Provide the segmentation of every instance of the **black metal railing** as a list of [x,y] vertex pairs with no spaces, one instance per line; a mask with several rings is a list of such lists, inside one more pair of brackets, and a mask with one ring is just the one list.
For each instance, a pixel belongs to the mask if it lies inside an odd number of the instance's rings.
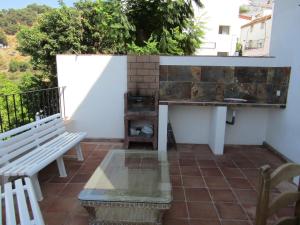
[[64,87],[54,87],[56,88],[43,89],[39,90],[13,94],[7,95],[0,95],[0,131],[1,133],[21,126],[29,123],[35,121],[37,113],[41,116],[49,116],[58,113],[64,112]]

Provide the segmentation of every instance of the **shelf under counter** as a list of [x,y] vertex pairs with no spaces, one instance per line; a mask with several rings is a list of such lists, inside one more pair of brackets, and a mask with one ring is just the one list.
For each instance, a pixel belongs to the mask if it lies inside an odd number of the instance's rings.
[[173,101],[165,100],[161,100],[160,102],[159,100],[159,105],[176,105],[203,106],[218,106],[237,107],[253,107],[272,108],[278,108],[282,109],[286,108],[286,104],[279,104],[259,103],[245,103],[227,102],[223,102],[209,101],[205,102],[193,101],[183,100]]

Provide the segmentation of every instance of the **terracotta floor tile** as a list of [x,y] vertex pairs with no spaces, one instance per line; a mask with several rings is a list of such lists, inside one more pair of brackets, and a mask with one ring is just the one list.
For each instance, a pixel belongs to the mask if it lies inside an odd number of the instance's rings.
[[259,170],[257,169],[252,169],[254,168],[250,169],[249,168],[247,169],[241,168],[243,169],[241,169],[246,176],[246,177],[250,178],[248,177],[258,177],[259,175]]
[[68,212],[72,211],[75,207],[78,200],[77,198],[63,197],[65,198],[57,197],[53,203],[51,204],[47,210],[47,212]]
[[230,189],[209,189],[209,191],[213,199],[213,201],[220,202],[235,202],[237,201],[232,192]]
[[185,193],[187,201],[211,201],[208,190],[204,188],[185,188]]
[[195,158],[195,154],[192,152],[180,152],[179,155],[179,159],[189,159],[194,160]]
[[234,190],[234,191],[239,199],[241,203],[248,204],[255,204],[256,206],[257,200],[257,195],[256,191],[252,190]]
[[205,184],[202,177],[198,176],[182,176],[183,186],[186,187],[191,187],[198,188],[205,187]]
[[75,216],[71,216],[71,218],[67,220],[65,224],[63,225],[85,225],[89,224],[89,218],[88,216],[74,215]]
[[222,225],[251,225],[253,224],[249,221],[245,220],[221,220]]
[[173,201],[170,210],[167,211],[165,216],[167,220],[168,219],[187,218],[188,216],[187,212],[186,203],[182,201],[183,202],[176,201],[174,203]]
[[224,168],[235,168],[237,167],[233,161],[231,160],[225,159],[227,160],[217,160],[216,162],[219,167]]
[[50,212],[46,212],[48,213],[43,213],[43,217],[46,225],[64,225],[67,220],[69,219],[69,215],[66,213],[54,212],[56,213]]
[[197,160],[198,164],[200,167],[201,168],[213,168],[217,167],[217,165],[215,161],[213,160]]
[[235,164],[240,168],[256,168],[257,166],[250,161],[248,160],[234,160]]
[[240,169],[232,168],[223,168],[221,169],[225,177],[230,178],[244,178],[244,176],[240,171]]
[[97,161],[87,161],[89,162],[84,163],[80,168],[78,172],[79,173],[90,173],[92,174],[98,166],[99,166],[101,162]]
[[180,159],[179,161],[179,165],[182,166],[196,166],[197,164],[195,159]]
[[86,183],[91,176],[93,174],[89,173],[79,173],[75,175],[70,181],[70,183]]
[[164,219],[163,224],[164,225],[189,225],[189,223],[188,219]]
[[190,221],[190,225],[221,225],[219,220],[214,220],[212,219],[209,220],[205,219],[207,220],[202,219],[204,220],[195,219],[191,219]]
[[179,187],[173,187],[172,190],[173,200],[176,201],[185,201],[184,191],[183,188]]
[[243,211],[240,205],[232,203],[216,203],[216,207],[219,213],[219,214],[222,219],[239,219],[244,220],[242,219],[247,219],[247,217],[245,213]]
[[69,183],[71,184],[67,184],[64,189],[60,194],[60,196],[72,197],[76,197],[78,196],[80,192],[83,188],[85,184],[86,183]]
[[204,202],[206,203],[200,202],[188,202],[188,207],[190,218],[195,219],[213,219],[217,220],[218,218],[212,203],[210,203]]
[[95,150],[98,145],[98,143],[94,143],[82,142],[81,145],[82,150],[85,151],[91,151]]
[[204,177],[206,183],[209,188],[228,188],[228,185],[223,177]]
[[228,178],[228,182],[229,182],[232,188],[237,189],[252,189],[252,187],[250,183],[249,183],[247,179],[239,178]]
[[74,177],[75,173],[73,172],[67,171],[67,177],[59,177],[59,175],[58,174],[54,176],[50,179],[48,183],[67,183]]
[[254,220],[256,216],[256,205],[248,204],[243,204],[243,208],[244,208],[247,214],[250,218],[250,219]]
[[66,185],[65,183],[56,183],[58,184],[52,183],[41,183],[41,188],[43,195],[44,198],[51,196],[56,196],[60,194],[62,192]]
[[181,176],[177,175],[172,175],[170,176],[171,182],[173,187],[180,186],[182,186],[182,181]]
[[181,173],[182,175],[195,176],[201,176],[201,173],[199,168],[197,167],[199,166],[182,166],[180,167]]
[[223,176],[220,170],[221,169],[215,168],[202,168],[201,171],[203,174],[203,176],[207,177],[208,176]]
[[180,175],[181,174],[180,171],[180,167],[178,166],[171,166],[169,167],[170,175]]

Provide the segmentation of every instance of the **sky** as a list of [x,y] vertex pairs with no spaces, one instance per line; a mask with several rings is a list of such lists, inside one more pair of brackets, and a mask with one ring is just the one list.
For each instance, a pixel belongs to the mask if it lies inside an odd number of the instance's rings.
[[[58,7],[58,1],[56,0],[0,0],[0,9],[17,8],[23,8],[30,4],[35,3],[40,4],[44,4],[53,7]],[[76,1],[76,0],[64,0],[65,4],[72,6],[74,1],[75,3]]]

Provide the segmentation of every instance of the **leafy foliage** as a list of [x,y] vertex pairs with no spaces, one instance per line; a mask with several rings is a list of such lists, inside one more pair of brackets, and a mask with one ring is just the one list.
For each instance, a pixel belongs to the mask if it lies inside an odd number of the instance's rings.
[[244,14],[249,12],[250,10],[248,6],[247,5],[243,5],[241,6],[240,6],[239,10],[239,14]]
[[102,1],[101,0],[95,1],[90,1],[82,0],[75,4],[76,9],[80,12],[81,16],[81,20],[83,31],[81,46],[81,51],[84,53],[92,53],[115,54],[125,54],[127,51],[127,43],[132,40],[130,32],[134,31],[134,27],[130,24],[125,14],[123,7],[120,0]]
[[[144,46],[146,42],[150,37],[158,42],[158,46],[159,52],[163,54],[180,55],[189,55],[194,53],[201,43],[201,39],[204,34],[200,25],[194,19],[194,14],[191,0],[179,0],[175,1],[169,0],[165,1],[155,0],[151,1],[145,0],[126,0],[127,15],[131,23],[135,24],[136,30],[135,34],[136,39],[135,43],[139,46]],[[200,1],[195,1],[198,6],[202,6]]]
[[0,44],[4,44],[2,45],[7,46],[8,44],[7,38],[6,35],[3,30],[0,30]]
[[11,60],[9,64],[9,72],[15,72],[19,71],[20,72],[24,72],[28,70],[29,68],[30,70],[30,64],[28,62],[13,60]]
[[[81,43],[83,31],[79,12],[73,8],[63,6],[61,8],[49,11],[42,16],[36,26],[31,28],[25,27],[18,33],[17,37],[19,44],[18,50],[25,54],[30,55],[34,69],[38,69],[52,75],[56,74],[56,67],[55,58],[57,54],[72,52],[81,52]],[[52,76],[51,76],[52,80],[56,79]]]
[[30,4],[32,5],[28,5],[26,8],[20,9],[10,9],[6,10],[4,9],[0,11],[0,28],[2,28],[6,34],[13,35],[19,30],[20,26],[20,25],[31,26],[35,23],[36,20],[39,15],[44,13],[49,10],[51,8],[45,5],[44,5]]

